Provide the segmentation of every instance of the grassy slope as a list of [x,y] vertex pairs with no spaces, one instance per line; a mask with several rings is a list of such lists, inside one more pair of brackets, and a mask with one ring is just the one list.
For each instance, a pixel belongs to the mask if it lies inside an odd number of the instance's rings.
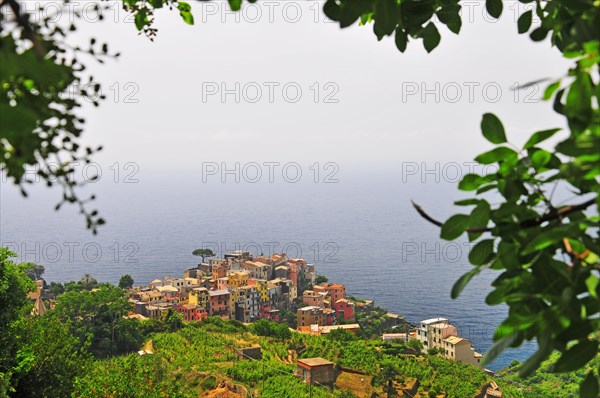
[[[281,341],[255,335],[242,325],[215,319],[201,324],[190,325],[175,333],[163,333],[153,336],[152,343],[155,354],[140,357],[136,354],[96,362],[84,378],[77,381],[75,396],[80,397],[143,398],[166,397],[197,397],[210,390],[216,398],[215,386],[220,384],[232,390],[235,384],[239,392],[245,389],[259,392],[262,397],[279,398],[283,397],[298,398],[309,397],[309,386],[293,376],[295,359],[318,356],[327,358],[344,367],[359,370],[371,375],[378,375],[380,364],[385,363],[396,368],[400,374],[396,380],[402,383],[411,378],[417,378],[424,397],[429,390],[448,393],[448,397],[466,398],[475,396],[490,379],[484,372],[474,367],[435,357],[415,357],[411,355],[398,355],[399,347],[375,341],[358,340],[350,342],[339,342],[326,337],[311,336],[293,333],[291,340]],[[571,375],[566,378],[540,372],[522,389],[497,379],[507,397],[540,398],[545,397],[570,396],[577,391],[578,375]],[[263,352],[263,362],[247,360],[238,361],[232,347],[245,347],[259,343]],[[333,392],[324,387],[313,386],[313,397],[351,397],[348,391],[337,390]],[[507,380],[516,378],[512,371],[505,374]],[[382,391],[382,386],[376,386],[374,391]]]

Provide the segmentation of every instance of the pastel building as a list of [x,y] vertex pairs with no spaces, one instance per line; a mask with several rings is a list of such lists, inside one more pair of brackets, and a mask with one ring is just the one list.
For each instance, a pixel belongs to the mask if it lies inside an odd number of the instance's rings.
[[189,293],[188,298],[188,304],[197,305],[207,310],[209,309],[209,290],[200,286],[199,288],[195,288]]
[[266,280],[271,278],[271,274],[272,266],[268,264],[256,261],[247,261],[242,264],[242,267],[250,273],[250,277],[257,279],[262,279]]
[[345,286],[341,284],[334,284],[322,283],[324,284],[314,286],[313,289],[316,292],[325,292],[329,293],[331,298],[331,302],[334,303],[339,300],[346,298]]
[[303,292],[303,302],[308,306],[315,306],[323,308],[324,306],[324,302],[325,296],[323,293],[319,293],[311,290],[307,290]]
[[353,321],[355,318],[355,308],[354,303],[346,299],[341,299],[334,302],[333,308],[335,309],[337,319],[343,319],[347,321]]
[[227,274],[228,282],[228,286],[233,287],[231,288],[236,288],[247,285],[250,274],[248,271],[232,271]]
[[297,310],[297,324],[298,328],[305,326],[317,325],[321,326],[324,325],[323,318],[323,309],[319,307],[315,306],[307,306]]
[[208,290],[209,300],[209,312],[210,316],[217,315],[224,317],[229,317],[230,313],[230,292],[227,290]]
[[173,310],[183,315],[183,320],[187,322],[194,321],[201,321],[207,318],[208,315],[205,309],[197,305],[191,304],[180,304],[173,307]]
[[260,294],[255,286],[242,286],[231,290],[232,296],[232,305],[231,310],[236,320],[243,322],[250,322],[256,319],[260,316],[261,307],[260,306]]
[[444,356],[449,359],[452,359],[459,362],[469,364],[476,366],[481,366],[480,363],[483,355],[474,350],[470,341],[466,339],[456,336],[451,336],[443,340],[445,352]]
[[433,330],[435,325],[442,327],[449,324],[447,318],[432,318],[421,321],[418,326],[416,332],[416,337],[423,345],[423,350],[426,351],[430,348],[433,348]]

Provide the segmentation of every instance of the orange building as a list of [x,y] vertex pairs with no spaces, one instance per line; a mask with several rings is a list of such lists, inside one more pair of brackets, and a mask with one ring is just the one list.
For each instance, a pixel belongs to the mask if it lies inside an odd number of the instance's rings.
[[346,297],[345,286],[341,284],[334,284],[322,283],[324,284],[314,286],[313,289],[316,292],[328,292],[331,297],[331,302],[334,303],[341,299],[345,299]]
[[220,265],[213,265],[211,270],[212,278],[216,280],[217,279],[222,278],[226,276],[227,266],[222,264],[218,264]]

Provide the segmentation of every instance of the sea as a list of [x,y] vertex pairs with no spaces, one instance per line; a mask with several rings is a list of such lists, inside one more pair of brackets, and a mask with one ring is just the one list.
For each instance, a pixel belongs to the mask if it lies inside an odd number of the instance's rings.
[[[195,248],[210,248],[219,256],[234,250],[246,250],[256,255],[286,252],[291,257],[301,257],[316,265],[317,273],[327,276],[330,281],[344,284],[349,295],[368,299],[414,323],[427,318],[444,317],[457,327],[460,335],[471,340],[475,349],[483,353],[490,347],[495,329],[507,314],[507,306],[486,306],[485,299],[499,271],[486,271],[473,279],[458,299],[451,299],[450,291],[455,281],[473,267],[467,262],[469,244],[465,239],[450,243],[439,238],[439,228],[420,217],[412,206],[411,200],[419,204],[433,217],[442,220],[464,209],[453,206],[453,201],[466,197],[456,189],[456,179],[439,173],[407,171],[405,165],[373,170],[363,169],[347,170],[339,165],[319,165],[323,173],[316,173],[312,163],[297,162],[285,172],[256,180],[256,175],[241,166],[239,174],[206,172],[146,170],[138,165],[100,166],[101,178],[79,190],[83,196],[95,194],[97,199],[87,205],[89,209],[97,209],[106,222],[94,236],[85,227],[85,221],[75,205],[65,205],[58,211],[53,210],[62,195],[59,187],[47,188],[40,182],[27,187],[28,197],[24,198],[10,181],[2,180],[0,187],[0,243],[17,253],[17,260],[44,264],[46,282],[78,280],[87,272],[102,282],[117,283],[121,275],[130,274],[139,285],[167,275],[178,276],[201,260],[191,254]],[[494,371],[506,367],[514,358],[523,361],[535,351],[536,343],[530,342],[508,351],[486,367]]]

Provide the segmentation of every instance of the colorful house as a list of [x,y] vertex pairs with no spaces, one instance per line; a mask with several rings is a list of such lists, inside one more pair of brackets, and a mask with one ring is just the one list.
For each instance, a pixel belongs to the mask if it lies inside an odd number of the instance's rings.
[[194,321],[201,321],[209,316],[208,315],[205,309],[197,305],[191,304],[180,304],[173,307],[173,310],[183,315],[183,319],[187,322]]
[[355,308],[354,303],[346,299],[341,299],[334,302],[334,308],[336,312],[336,317],[339,319],[343,319],[347,321],[353,321],[355,318]]

